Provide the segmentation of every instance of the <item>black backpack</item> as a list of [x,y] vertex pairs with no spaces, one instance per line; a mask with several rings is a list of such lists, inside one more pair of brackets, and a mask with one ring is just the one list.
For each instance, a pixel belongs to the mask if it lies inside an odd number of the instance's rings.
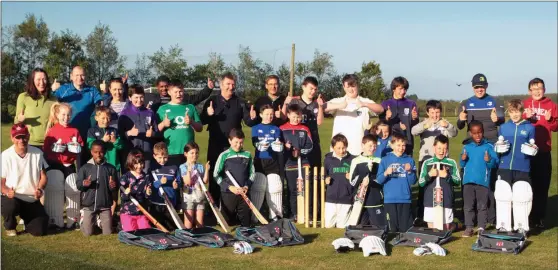
[[280,219],[268,224],[259,226],[254,228],[240,227],[236,229],[236,239],[242,240],[259,244],[263,246],[274,247],[295,245],[304,244],[304,239],[293,222],[288,219]]
[[419,247],[427,243],[434,243],[440,245],[444,244],[451,239],[452,235],[452,231],[448,230],[439,230],[430,228],[414,227],[410,227],[407,231],[403,233],[399,233],[391,242],[392,245],[397,246],[397,245]]
[[367,236],[376,236],[380,238],[385,242],[388,235],[387,228],[383,228],[375,225],[358,225],[354,226],[348,226],[346,227],[344,236],[352,241],[357,246],[361,241],[363,239]]
[[524,247],[526,240],[525,236],[520,233],[504,232],[500,232],[496,231],[483,231],[479,236],[476,242],[471,246],[474,251],[488,252],[503,253],[509,253],[518,254]]
[[176,229],[174,233],[177,238],[211,248],[220,248],[226,246],[232,246],[236,239],[230,235],[222,232],[218,230],[211,227],[203,227],[189,230]]

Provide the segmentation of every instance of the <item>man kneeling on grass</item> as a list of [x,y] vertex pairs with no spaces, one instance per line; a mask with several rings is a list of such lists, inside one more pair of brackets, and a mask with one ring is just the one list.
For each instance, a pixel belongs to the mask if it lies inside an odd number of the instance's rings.
[[40,149],[28,145],[29,139],[29,132],[26,126],[20,123],[11,127],[11,139],[14,145],[2,152],[1,190],[2,194],[1,201],[1,213],[3,218],[7,236],[16,236],[17,216],[24,220],[26,231],[35,236],[41,236],[46,234],[47,228],[48,217],[43,206],[39,200],[43,195],[47,180],[45,170],[48,166]]

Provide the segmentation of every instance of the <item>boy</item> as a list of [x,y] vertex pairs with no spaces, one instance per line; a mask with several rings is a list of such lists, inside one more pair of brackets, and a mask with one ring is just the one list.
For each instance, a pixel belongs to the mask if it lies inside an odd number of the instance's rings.
[[342,82],[343,88],[346,96],[333,99],[324,104],[324,113],[329,113],[334,115],[334,119],[332,136],[336,134],[342,134],[346,136],[349,142],[348,151],[353,155],[360,155],[362,151],[361,146],[358,142],[362,139],[365,131],[369,125],[370,117],[370,113],[374,114],[379,114],[383,112],[383,107],[370,99],[359,96],[359,90],[358,77],[353,74],[348,74],[343,77]]
[[168,94],[170,95],[171,100],[166,104],[159,107],[157,114],[159,124],[158,126],[159,130],[163,132],[164,141],[168,147],[169,154],[168,159],[168,164],[178,166],[186,162],[183,152],[184,146],[195,139],[195,135],[194,131],[200,132],[202,129],[201,121],[195,107],[191,104],[185,105],[182,102],[184,95],[184,91],[179,83],[173,81],[169,86]]
[[[421,146],[419,152],[419,168],[422,169],[423,162],[427,159],[432,158],[435,153],[431,152],[436,150],[436,147],[433,148],[434,142],[438,135],[443,135],[449,138],[455,137],[457,134],[457,128],[454,126],[445,119],[441,118],[442,105],[440,101],[436,100],[429,100],[426,104],[426,110],[428,118],[416,125],[411,130],[411,134],[414,136],[420,136],[421,140]],[[422,203],[422,199],[419,199],[417,203],[417,220],[418,222],[422,221],[424,206]],[[424,187],[419,185],[419,198],[424,198]],[[448,194],[451,190],[444,189]],[[422,175],[422,171],[419,169],[419,175]],[[445,152],[448,153],[449,150]]]
[[92,143],[97,140],[103,141],[105,152],[104,157],[107,163],[112,164],[119,172],[121,168],[120,159],[117,152],[123,148],[123,144],[118,133],[117,129],[109,126],[111,112],[109,108],[104,106],[100,106],[96,108],[95,113],[96,126],[89,129],[87,135],[87,144],[89,149],[91,149]]
[[168,164],[169,157],[168,152],[168,148],[164,142],[159,142],[154,145],[153,152],[154,165],[151,166],[151,170],[147,177],[151,180],[151,184],[154,189],[151,195],[149,196],[150,204],[148,208],[149,213],[157,220],[163,224],[167,229],[172,230],[176,229],[177,227],[172,218],[169,211],[166,206],[164,199],[160,193],[159,187],[163,187],[163,189],[175,209],[179,209],[179,188],[182,184],[182,180],[180,176],[179,167],[176,165]]
[[476,215],[478,222],[478,230],[479,234],[486,228],[488,213],[487,206],[489,197],[490,171],[498,165],[498,158],[491,143],[483,137],[484,131],[482,122],[473,119],[469,124],[469,135],[471,139],[468,143],[464,145],[461,157],[460,166],[464,168],[463,187],[463,192],[465,224],[466,229],[461,237],[470,237],[473,235],[474,219]]
[[[243,144],[245,136],[241,129],[233,128],[228,135],[229,139],[230,148],[220,154],[217,160],[213,176],[221,188],[221,209],[228,223],[232,224],[233,217],[237,217],[242,227],[250,227],[251,221],[250,208],[243,199],[239,195],[242,193],[246,194],[253,182],[255,177],[254,168],[250,152],[243,150]],[[240,187],[236,187],[224,172],[229,171]]]
[[[369,133],[362,138],[362,153],[352,160],[349,174],[351,177],[350,182],[354,189],[352,196],[353,199],[361,183],[368,186],[365,198],[364,207],[364,211],[362,212],[359,224],[366,225],[375,225],[382,228],[386,226],[386,217],[383,205],[383,200],[382,187],[375,181],[378,168],[381,158],[374,155],[378,140],[378,136]],[[368,183],[363,183],[363,179],[368,175]]]
[[[287,181],[287,185],[289,192],[289,201],[291,217],[295,219],[297,218],[297,189],[298,167],[298,159],[301,158],[301,167],[311,166],[309,162],[309,154],[315,150],[313,140],[310,129],[306,126],[301,124],[302,116],[302,109],[296,104],[290,104],[287,109],[287,115],[290,121],[280,127],[282,136],[285,143],[284,147],[285,163],[285,173]],[[301,168],[303,175],[305,170]]]
[[377,135],[377,146],[373,156],[377,157],[382,158],[392,151],[390,143],[391,139],[391,131],[387,121],[380,119],[371,129],[371,134]]
[[325,228],[331,228],[335,227],[340,228],[345,228],[348,217],[349,211],[352,205],[353,197],[353,188],[349,178],[350,164],[355,157],[347,152],[348,141],[346,137],[340,133],[332,137],[331,144],[333,151],[325,155],[324,163],[326,178],[325,182],[328,187],[326,191],[325,220]]
[[111,208],[113,205],[113,195],[117,189],[118,174],[116,168],[105,159],[105,148],[106,143],[100,140],[95,140],[90,143],[90,152],[93,158],[79,168],[76,184],[77,188],[82,192],[81,197],[81,204],[83,208],[83,222],[80,227],[83,235],[88,236],[92,235],[97,214],[100,218],[100,222],[102,233],[106,235],[112,233],[112,217]]
[[[513,207],[514,229],[524,233],[529,232],[529,223],[528,218],[531,207],[533,196],[529,174],[531,167],[531,156],[522,152],[523,144],[529,144],[531,139],[535,139],[535,127],[526,120],[522,120],[523,105],[520,99],[514,99],[508,102],[507,111],[510,118],[507,122],[500,126],[499,135],[504,138],[504,143],[497,142],[496,147],[496,151],[500,156],[500,163],[498,167],[498,179],[495,184],[496,188],[494,194],[496,202],[496,228],[510,232],[511,230],[511,222],[512,202],[513,200]],[[505,147],[499,147],[502,143]]]
[[413,156],[414,138],[410,130],[419,122],[419,118],[415,101],[406,98],[405,96],[409,87],[409,83],[407,79],[403,77],[397,77],[392,80],[391,84],[392,98],[383,102],[382,105],[385,111],[380,117],[380,119],[386,119],[394,134],[396,132],[405,135],[407,143],[406,148],[406,155]]
[[435,137],[432,146],[431,144],[433,156],[421,162],[419,185],[423,192],[423,196],[419,195],[419,201],[424,201],[419,205],[424,205],[423,214],[424,212],[424,219],[428,224],[428,228],[433,228],[434,217],[433,204],[434,189],[436,186],[436,178],[440,177],[440,185],[443,190],[444,225],[447,230],[452,230],[453,214],[453,202],[452,183],[456,185],[461,184],[461,178],[459,174],[459,169],[455,160],[448,158],[449,140],[447,136],[440,134]]
[[278,157],[282,154],[283,143],[281,141],[281,130],[273,124],[274,114],[274,108],[267,104],[260,107],[260,115],[261,123],[252,128],[252,142],[256,149],[255,152],[254,163],[256,175],[250,194],[253,203],[259,209],[263,202],[265,196],[269,208],[270,218],[275,221],[278,216],[283,216],[282,211],[282,184]]
[[533,195],[532,210],[530,216],[530,222],[535,228],[544,229],[544,219],[546,212],[549,186],[550,186],[552,172],[551,151],[552,147],[551,132],[558,132],[558,106],[549,98],[544,96],[545,92],[545,84],[543,80],[539,78],[534,78],[529,83],[529,93],[531,97],[524,100],[523,105],[525,108],[523,118],[530,121],[535,127],[537,131],[535,135],[535,143],[539,149],[537,155],[532,159],[530,177],[537,180],[532,182]]
[[388,217],[388,224],[390,232],[406,232],[412,225],[413,217],[411,209],[411,186],[416,183],[416,168],[414,160],[410,156],[405,153],[407,142],[406,136],[396,133],[392,135],[391,144],[393,151],[382,158],[378,169],[376,181],[383,186],[384,198],[384,207]]

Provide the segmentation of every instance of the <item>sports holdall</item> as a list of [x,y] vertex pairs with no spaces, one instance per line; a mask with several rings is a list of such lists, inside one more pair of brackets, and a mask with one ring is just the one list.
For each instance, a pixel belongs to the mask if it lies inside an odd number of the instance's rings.
[[388,235],[387,228],[383,228],[375,225],[358,225],[354,226],[347,226],[345,230],[345,237],[349,239],[357,246],[361,241],[363,239],[368,236],[376,236],[380,238],[385,242]]
[[120,231],[118,234],[118,240],[123,243],[130,245],[134,245],[146,248],[152,250],[161,250],[176,249],[190,247],[194,244],[192,242],[183,240],[176,237],[170,234],[154,228],[150,228],[148,229],[142,229],[128,232],[124,231]]
[[275,247],[304,244],[304,239],[292,221],[283,218],[268,224],[259,226],[255,228],[240,227],[236,229],[236,239],[242,240],[259,244],[263,246]]
[[237,241],[233,236],[229,235],[211,227],[203,227],[189,230],[176,229],[174,233],[177,238],[211,248],[220,248],[226,246],[233,246],[234,242]]
[[440,245],[444,244],[451,239],[451,235],[452,231],[448,230],[440,230],[429,228],[415,227],[411,227],[404,233],[399,233],[391,242],[392,245],[397,246],[397,245],[419,247],[427,243],[434,243]]
[[483,231],[478,237],[477,241],[471,246],[474,251],[490,252],[501,253],[509,253],[518,254],[524,247],[526,240],[525,235],[520,233],[506,232],[499,232],[496,230],[492,231]]

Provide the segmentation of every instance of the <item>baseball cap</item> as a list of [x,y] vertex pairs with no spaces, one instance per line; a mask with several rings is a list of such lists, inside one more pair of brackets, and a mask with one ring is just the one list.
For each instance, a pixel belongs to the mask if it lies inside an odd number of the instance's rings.
[[474,76],[472,80],[472,85],[473,87],[480,86],[484,87],[488,86],[488,83],[485,75],[480,73],[479,73],[475,75]]
[[11,135],[12,137],[16,137],[22,135],[26,136],[29,135],[29,132],[27,128],[24,124],[20,123],[18,124],[14,124],[11,129]]

